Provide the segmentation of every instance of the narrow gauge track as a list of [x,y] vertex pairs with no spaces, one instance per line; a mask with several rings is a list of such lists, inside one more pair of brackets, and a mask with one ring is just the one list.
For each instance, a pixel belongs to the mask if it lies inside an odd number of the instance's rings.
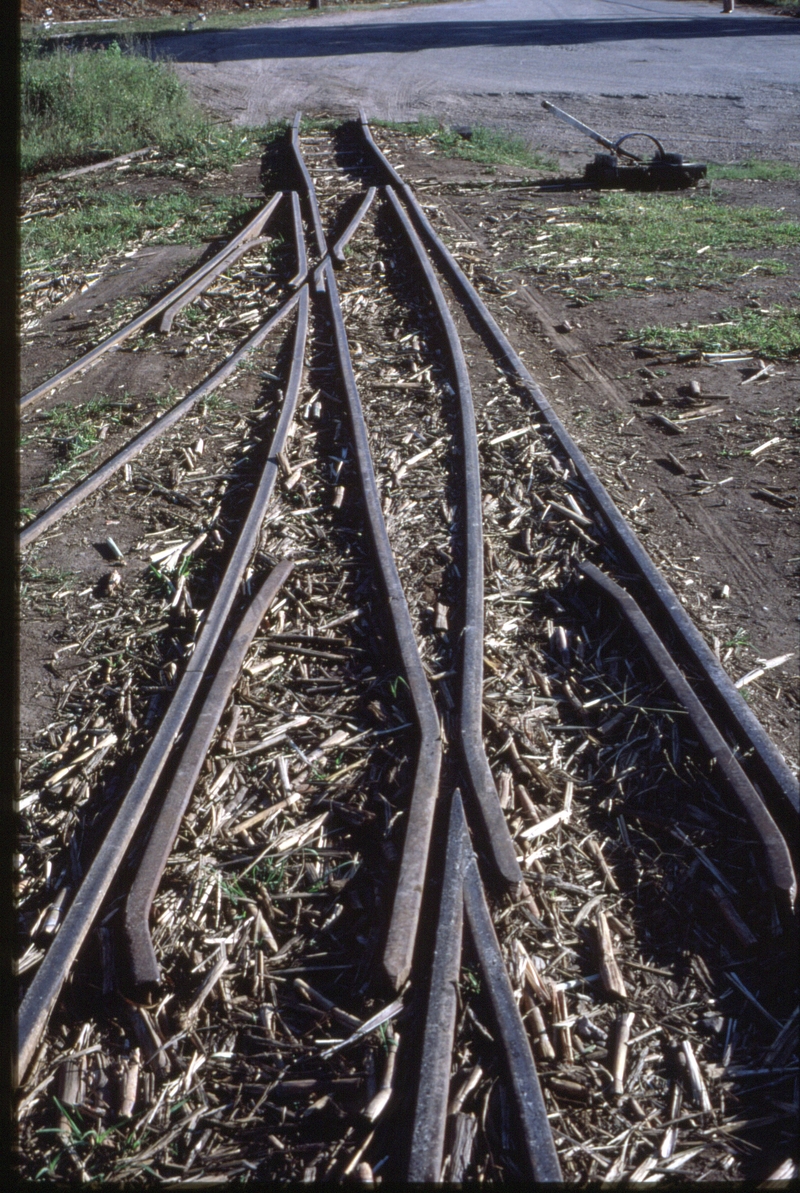
[[[59,996],[104,900],[108,910],[99,932],[105,994],[121,989],[130,1032],[141,1039],[150,1075],[145,1098],[158,1109],[180,1088],[206,1099],[190,1125],[177,1131],[190,1147],[183,1171],[205,1163],[200,1154],[215,1130],[231,1134],[196,1077],[198,1063],[240,1060],[256,1105],[273,1125],[287,1113],[275,1101],[308,1091],[321,1094],[307,1112],[328,1111],[311,1166],[302,1150],[310,1145],[297,1123],[288,1146],[274,1133],[252,1135],[258,1111],[250,1107],[245,1134],[259,1161],[243,1171],[344,1176],[367,1164],[368,1171],[456,1180],[474,1164],[479,1172],[554,1180],[561,1173],[555,1148],[577,1170],[599,1174],[609,1169],[598,1148],[558,1129],[564,1101],[576,1100],[596,1113],[597,1098],[605,1097],[612,1120],[623,1093],[625,1024],[633,1012],[616,1015],[618,1001],[654,1012],[638,991],[633,996],[611,954],[603,905],[620,893],[596,838],[592,798],[600,790],[618,818],[628,895],[648,884],[624,817],[676,834],[717,885],[702,886],[741,948],[769,950],[777,967],[776,932],[790,933],[796,891],[790,851],[758,792],[719,733],[712,739],[728,789],[717,779],[623,623],[609,630],[596,596],[574,568],[574,559],[595,559],[625,583],[636,546],[505,339],[362,124],[301,138],[298,117],[284,158],[284,178],[293,176],[306,212],[293,191],[282,206],[295,248],[285,300],[249,340],[253,351],[279,316],[297,310],[292,371],[242,531],[220,582],[209,576],[208,597],[214,597],[193,649],[190,635],[182,654],[191,659],[154,738],[129,744],[127,760],[137,774],[100,845],[98,829],[86,853],[95,852],[85,875],[79,849],[72,849],[69,885],[76,887],[57,935],[30,967],[38,966],[20,1009],[20,1077],[28,1074],[27,1105],[33,1104],[70,1062],[59,1065],[44,1029],[55,1008],[69,1037]],[[242,749],[235,745],[236,715],[211,758],[216,774],[201,781],[195,801],[212,803],[211,831],[193,832],[192,887],[167,891],[158,922],[171,923],[184,905],[183,928],[155,935],[167,993],[159,1002],[146,999],[158,986],[158,966],[137,965],[125,975],[123,917],[129,943],[149,927],[143,921],[175,831],[145,814],[159,780],[173,770],[178,819],[224,707],[230,681],[202,696],[227,656],[215,653],[247,567],[249,576],[285,554],[305,579],[288,588],[297,629],[285,633],[285,614],[265,644],[290,656],[279,690],[254,696],[249,681],[233,708],[278,720]],[[251,910],[252,931],[225,939],[200,991],[168,951],[199,916],[215,880],[202,882],[210,860],[234,871],[234,883],[218,881],[215,924],[226,899]],[[324,957],[354,956],[339,935],[342,921],[367,921],[352,985],[352,960],[316,967],[300,932],[278,945],[279,900],[297,900],[297,929],[308,882],[325,883],[329,898],[326,917],[305,914],[308,939]],[[574,1078],[577,1017],[568,1013],[566,989],[581,989],[583,1020],[606,1016],[612,1091]],[[568,935],[557,905],[548,898],[547,844],[576,821],[582,831],[567,843],[582,882],[586,867],[599,866],[600,882],[588,886],[555,878],[556,889],[586,896]],[[595,1000],[593,981],[553,979],[535,963],[550,947],[592,943],[574,934],[593,916],[603,994]],[[231,998],[224,984],[246,974],[249,997],[260,1007],[211,1057],[196,1029],[212,995],[232,1023]],[[716,863],[687,836],[682,792],[699,789],[700,820],[733,816],[743,837]],[[528,718],[495,714],[498,692],[481,691],[494,652],[502,658],[512,646],[511,678],[538,693],[512,703],[527,706]],[[302,419],[316,455],[290,464],[284,452],[300,389],[310,288],[316,295]],[[299,488],[312,534],[286,534],[280,506],[264,517],[281,462],[290,496]],[[793,806],[779,763],[744,716],[745,740],[755,749],[772,807]],[[623,778],[642,767],[620,766],[640,718],[646,727],[649,789],[664,792],[657,816],[648,804],[646,784]],[[340,1045],[288,1026],[302,1010],[341,1023],[354,1033]],[[413,225],[435,248],[450,280],[471,301],[473,326],[451,305]],[[384,1027],[388,1043],[383,1086],[365,1102],[374,1063],[368,1031]],[[237,784],[223,821],[252,848],[245,858],[220,837],[213,796]],[[168,328],[182,300],[201,292],[192,277],[153,308]],[[618,697],[621,656],[606,654],[609,641],[625,643],[632,689]],[[676,1117],[681,1079],[663,1078],[664,1119]],[[41,534],[66,515],[90,518],[67,493]],[[665,908],[659,895],[650,896],[653,927],[641,925],[649,949]],[[325,752],[355,750],[355,761],[323,774]],[[117,916],[149,832],[138,892]],[[542,715],[566,708],[572,720],[548,736]],[[538,637],[522,627],[527,609],[548,610]],[[360,1103],[362,1130],[336,1100],[348,1092]],[[347,1054],[366,1047],[361,1076],[341,1068]],[[54,916],[45,899],[33,941],[45,939]],[[347,729],[326,735],[331,694]],[[167,1005],[194,985],[189,1010],[167,1014]],[[482,1088],[481,1146],[477,1115],[461,1107]],[[507,954],[504,962],[483,892],[487,888]],[[292,974],[320,972],[328,997]],[[489,362],[480,335],[493,338],[503,369]],[[535,1040],[539,1066],[547,1068],[543,1098],[528,1038]],[[188,729],[204,697],[200,746]],[[689,1064],[686,1092],[707,1108]],[[274,861],[297,866],[287,891]],[[56,795],[72,795],[51,771],[44,784]],[[380,959],[387,984],[401,995],[388,1003],[381,996]],[[775,1008],[786,1018],[792,992],[776,993]],[[623,724],[609,771],[606,741]],[[80,982],[72,980],[62,1001],[75,1007]],[[461,970],[462,898],[469,931]],[[86,1082],[75,1106],[98,1101]],[[332,261],[346,265],[341,299]],[[507,603],[523,615],[500,619],[493,613]],[[94,492],[134,458],[107,469]],[[552,1016],[556,1054],[538,1000]],[[651,1168],[671,1158],[663,1139]],[[271,796],[271,802],[234,827],[242,814]],[[335,614],[320,625],[309,603]],[[172,606],[186,613],[187,582]],[[461,785],[472,834],[464,838]],[[250,666],[250,674],[272,674],[279,665]],[[124,1074],[137,1071],[138,1059],[122,1058]],[[378,253],[357,251],[368,234]],[[178,403],[188,420],[197,398]],[[499,790],[486,754],[487,741],[499,776]],[[452,992],[461,975],[461,1016]],[[312,230],[310,263],[302,215]],[[528,1037],[513,991],[521,992]],[[272,891],[258,867],[267,859]],[[96,1050],[113,1054],[110,1036]],[[648,910],[648,898],[639,899],[637,913]]]

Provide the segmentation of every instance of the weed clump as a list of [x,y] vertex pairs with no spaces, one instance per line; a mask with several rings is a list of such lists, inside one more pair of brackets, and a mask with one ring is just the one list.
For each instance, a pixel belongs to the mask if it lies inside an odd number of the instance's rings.
[[710,163],[708,167],[708,178],[712,180],[746,180],[767,182],[780,181],[800,181],[800,167],[787,162],[764,161],[756,159],[749,159],[740,163],[731,163],[726,165]]
[[522,138],[499,131],[480,126],[459,131],[431,118],[420,117],[415,123],[399,123],[384,121],[372,121],[376,125],[393,129],[428,140],[447,156],[489,165],[506,165],[524,169],[552,172],[558,170],[558,161],[530,148]]
[[737,309],[721,312],[721,322],[716,326],[699,325],[680,327],[652,326],[630,333],[630,337],[646,347],[670,351],[696,351],[709,353],[735,351],[750,352],[766,360],[788,359],[800,355],[800,309],[778,305],[768,310]]
[[106,48],[82,50],[60,47],[51,50],[38,43],[27,43],[21,59],[21,173],[28,175],[84,164],[151,146],[170,156],[180,156],[189,164],[207,168],[226,168],[250,151],[250,137],[237,130],[213,124],[194,103],[171,65],[121,47],[116,41]]

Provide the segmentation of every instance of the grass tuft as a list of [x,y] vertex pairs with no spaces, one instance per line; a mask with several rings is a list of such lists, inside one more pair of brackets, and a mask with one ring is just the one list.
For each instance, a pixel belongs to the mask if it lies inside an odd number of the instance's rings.
[[558,161],[531,149],[523,139],[509,134],[479,126],[472,127],[467,136],[431,118],[420,117],[416,122],[408,123],[373,121],[374,124],[428,140],[433,145],[441,149],[445,156],[491,165],[503,164],[525,169],[552,172],[559,169]]
[[148,233],[149,244],[181,243],[197,244],[228,231],[231,224],[252,210],[252,202],[239,196],[212,196],[199,203],[197,196],[180,191],[168,191],[144,197],[118,190],[107,190],[84,183],[67,193],[57,218],[40,216],[22,225],[21,232],[21,264],[26,269],[41,261],[61,259],[88,266],[108,255],[122,251]]
[[800,167],[784,162],[761,161],[756,159],[749,159],[741,163],[735,163],[724,165],[709,163],[707,177],[712,180],[751,180],[767,182],[776,181],[800,181]]
[[171,65],[121,47],[116,41],[105,49],[77,50],[60,47],[48,50],[39,42],[26,42],[21,57],[20,160],[23,176],[85,164],[151,146],[170,156],[179,156],[190,167],[227,169],[252,151],[252,131],[212,123],[196,106]]
[[717,327],[678,327],[650,326],[629,334],[631,338],[647,347],[659,350],[716,352],[737,351],[750,352],[765,360],[781,360],[800,355],[800,309],[778,306],[766,311],[743,309],[721,312],[721,324]]
[[594,290],[585,296],[598,298],[606,288],[651,289],[683,289],[732,281],[746,273],[785,274],[787,266],[780,260],[742,259],[736,252],[800,246],[800,222],[787,219],[783,214],[764,207],[733,207],[699,192],[693,195],[608,193],[601,195],[596,204],[563,208],[549,220],[535,203],[520,206],[519,233],[510,247],[527,255],[513,267],[571,279],[577,275]]

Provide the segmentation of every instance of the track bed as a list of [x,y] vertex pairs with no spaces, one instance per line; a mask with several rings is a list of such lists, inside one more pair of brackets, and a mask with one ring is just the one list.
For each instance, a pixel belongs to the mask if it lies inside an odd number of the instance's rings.
[[[730,1180],[767,1175],[787,1156],[795,1118],[797,1019],[787,835],[796,794],[745,741],[598,506],[531,384],[503,357],[433,249],[424,275],[412,240],[425,230],[358,123],[294,129],[265,162],[267,189],[284,192],[264,238],[179,315],[166,339],[151,329],[133,343],[146,373],[162,376],[168,352],[182,352],[176,393],[103,400],[104,433],[93,447],[92,467],[199,384],[293,295],[297,304],[236,371],[57,523],[31,538],[23,553],[23,650],[39,663],[38,690],[24,691],[19,876],[23,1050],[20,1149],[25,1175],[112,1180],[404,1180],[410,1171],[447,1180],[622,1179]],[[292,565],[259,625],[196,781],[149,918],[160,980],[142,982],[131,968],[128,897],[162,801],[175,784],[235,628],[280,560]],[[35,518],[81,479],[75,444],[90,395],[113,393],[116,355],[26,407],[23,503]],[[587,563],[635,596],[731,744],[767,824],[736,799],[682,704]],[[208,658],[104,887],[40,1018],[34,996],[55,941],[65,946],[80,902],[126,807],[206,650]],[[434,1057],[432,1018],[448,965],[456,964],[455,995],[441,1011],[447,1045]],[[378,190],[333,274],[330,254],[371,186]],[[210,630],[229,576],[236,580],[216,640]],[[446,337],[436,286],[452,316],[459,350]],[[477,504],[467,481],[473,452],[481,481]],[[412,1168],[424,1142],[435,1168]],[[479,727],[465,734],[475,699]]]

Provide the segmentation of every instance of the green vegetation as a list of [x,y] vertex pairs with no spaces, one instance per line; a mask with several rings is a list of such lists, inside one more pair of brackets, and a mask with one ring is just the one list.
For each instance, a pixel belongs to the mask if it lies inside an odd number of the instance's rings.
[[120,422],[120,411],[125,409],[129,401],[126,397],[114,398],[106,395],[99,396],[77,405],[64,403],[39,414],[39,420],[47,424],[49,430],[60,436],[72,436],[91,433],[94,429],[91,421],[103,415],[109,422]]
[[580,278],[597,288],[593,291],[580,291],[587,297],[598,297],[604,288],[679,289],[732,281],[748,272],[779,274],[787,272],[781,261],[737,257],[734,252],[800,245],[800,223],[766,207],[733,207],[718,202],[702,192],[693,195],[612,193],[601,195],[596,204],[562,207],[548,217],[534,202],[520,207],[519,233],[504,242],[529,254],[515,265],[543,274]]
[[717,179],[726,180],[786,181],[800,181],[800,168],[789,163],[781,162],[760,161],[755,159],[749,159],[744,162],[724,165],[710,163],[708,167],[708,178],[713,180]]
[[78,574],[69,569],[40,567],[34,562],[29,560],[21,565],[20,572],[20,601],[23,602],[28,597],[32,598],[38,595],[48,598],[55,592],[66,584],[75,582],[78,578]]
[[236,221],[252,210],[251,202],[238,196],[213,196],[198,202],[198,196],[179,191],[168,191],[146,197],[118,189],[110,190],[85,184],[70,191],[58,216],[38,216],[23,224],[21,230],[21,261],[23,269],[60,259],[88,268],[106,255],[123,251],[147,232],[149,244],[181,243],[196,244],[229,231],[231,222]]
[[522,169],[552,172],[558,170],[558,162],[531,149],[522,138],[479,126],[471,128],[469,136],[463,135],[451,128],[432,119],[420,117],[415,123],[401,123],[374,121],[375,124],[427,140],[447,156],[490,165],[505,164]]
[[721,312],[722,322],[716,326],[665,327],[661,326],[646,327],[629,335],[645,346],[661,350],[678,351],[694,350],[708,352],[746,351],[765,359],[786,359],[800,354],[800,308],[794,309],[777,306],[765,312],[748,309]]
[[21,59],[20,156],[23,176],[75,166],[147,147],[157,147],[163,154],[180,157],[187,167],[226,169],[253,151],[255,131],[211,123],[191,99],[172,66],[135,52],[121,49],[117,41],[104,49],[78,51],[61,47],[49,50],[36,40],[25,43]]

